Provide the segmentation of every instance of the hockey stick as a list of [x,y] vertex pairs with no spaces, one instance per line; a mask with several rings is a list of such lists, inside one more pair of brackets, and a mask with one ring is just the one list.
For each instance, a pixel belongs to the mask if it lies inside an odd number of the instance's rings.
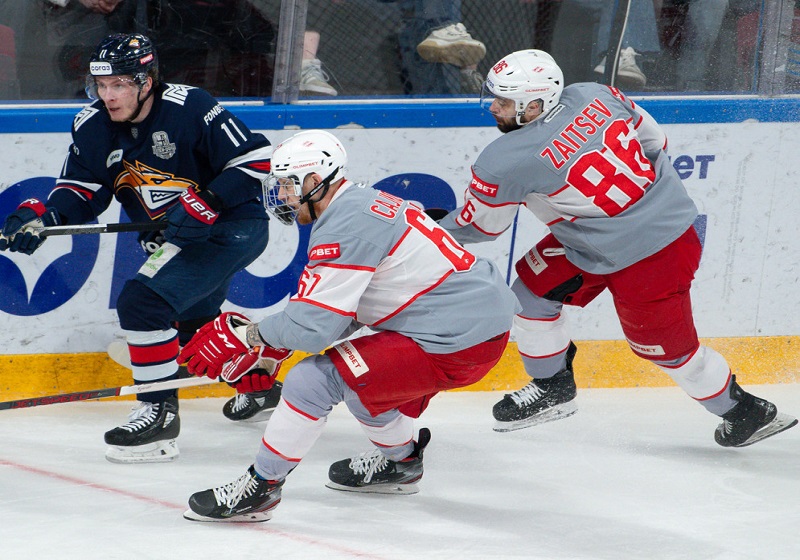
[[52,226],[42,229],[38,234],[43,237],[58,235],[94,234],[127,232],[152,231],[162,230],[167,227],[167,223],[163,221],[153,221],[151,222],[117,223],[105,224],[88,224],[57,226]]
[[147,393],[157,391],[168,390],[201,385],[214,384],[219,380],[204,377],[192,377],[166,381],[93,390],[17,400],[0,402],[0,410],[26,408],[37,406],[96,399],[111,397]]

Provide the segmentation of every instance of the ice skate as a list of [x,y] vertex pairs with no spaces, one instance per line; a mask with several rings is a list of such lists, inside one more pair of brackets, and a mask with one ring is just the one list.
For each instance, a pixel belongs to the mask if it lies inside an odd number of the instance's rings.
[[482,60],[487,52],[484,43],[473,39],[462,23],[455,23],[433,31],[417,46],[417,53],[426,61],[436,63],[446,63],[461,67],[473,66]]
[[551,378],[534,380],[521,389],[507,395],[493,407],[493,415],[496,421],[494,430],[500,432],[512,431],[568,417],[578,412],[575,400],[577,393],[572,364],[577,348],[570,342],[566,356],[566,367]]
[[131,410],[128,423],[106,432],[104,438],[109,447],[106,453],[107,460],[116,463],[145,463],[168,462],[178,457],[179,451],[175,440],[180,432],[180,419],[178,413],[178,397],[171,397],[164,402],[154,403],[141,401]]
[[414,445],[414,450],[410,456],[400,461],[393,461],[386,458],[379,449],[361,454],[351,459],[347,459],[333,463],[329,470],[329,481],[326,486],[332,489],[354,492],[389,494],[413,494],[419,491],[417,483],[423,476],[423,452],[430,440],[430,431],[426,428],[421,428],[418,439]]
[[736,382],[734,375],[730,389],[731,398],[739,402],[732,409],[722,416],[723,421],[717,428],[715,432],[715,441],[720,445],[726,447],[745,447],[795,426],[799,422],[796,418],[778,412],[774,404],[745,392]]
[[241,523],[262,522],[271,519],[272,511],[281,500],[281,488],[284,481],[268,481],[258,477],[252,464],[245,474],[229,484],[195,493],[189,498],[189,509],[184,514],[184,518],[195,521],[218,522],[237,522]]
[[281,395],[282,383],[276,381],[270,390],[258,392],[237,394],[232,398],[226,402],[223,408],[223,413],[225,417],[233,421],[256,422],[267,420],[271,415],[278,403]]

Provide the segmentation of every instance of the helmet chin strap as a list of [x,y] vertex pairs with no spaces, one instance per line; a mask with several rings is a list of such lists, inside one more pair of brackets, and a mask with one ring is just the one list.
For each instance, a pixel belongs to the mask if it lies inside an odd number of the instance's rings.
[[[337,168],[308,193],[299,200],[300,204],[307,204],[312,221],[316,221],[318,217],[314,209],[314,204],[322,200],[326,195],[329,189],[331,181],[339,170],[339,168]],[[321,190],[322,191],[320,195],[316,200],[312,200],[313,196]]]
[[151,87],[148,93],[143,99],[139,99],[143,86],[139,88],[139,93],[137,96],[138,101],[138,105],[136,110],[133,114],[126,122],[133,122],[140,114],[144,104],[154,93],[155,86]]

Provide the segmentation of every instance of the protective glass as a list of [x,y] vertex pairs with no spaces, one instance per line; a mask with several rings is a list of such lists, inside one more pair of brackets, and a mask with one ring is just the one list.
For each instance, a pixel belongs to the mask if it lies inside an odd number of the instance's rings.
[[288,205],[281,197],[285,199],[287,195],[301,196],[302,184],[297,176],[283,177],[276,177],[272,174],[262,183],[263,197],[263,202],[267,211],[285,225],[291,225],[296,219],[298,210]]

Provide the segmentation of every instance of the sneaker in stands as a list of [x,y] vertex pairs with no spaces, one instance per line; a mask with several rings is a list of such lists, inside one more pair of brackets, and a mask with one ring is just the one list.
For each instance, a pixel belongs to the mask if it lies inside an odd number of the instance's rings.
[[189,498],[189,509],[184,512],[184,518],[195,521],[218,522],[262,522],[271,519],[273,510],[281,500],[281,488],[284,481],[272,481],[261,478],[255,471],[254,466],[250,465],[245,474],[229,484],[195,493]]
[[233,421],[256,422],[267,420],[275,409],[280,399],[282,387],[281,383],[276,381],[271,389],[267,391],[237,394],[225,403],[223,409],[223,413],[225,417]]
[[[647,80],[645,75],[638,65],[635,57],[640,55],[631,47],[620,49],[617,71],[617,76],[618,86],[630,88],[643,88],[646,84]],[[594,72],[603,75],[605,71],[606,62],[607,58],[605,56],[598,65],[594,68]]]
[[339,92],[329,84],[329,76],[322,68],[321,61],[317,59],[302,60],[300,86],[299,84],[300,95],[307,96],[317,96],[319,95],[336,96]]
[[351,459],[346,459],[333,463],[329,470],[329,482],[325,485],[332,489],[355,492],[389,494],[413,494],[419,492],[417,482],[423,477],[423,452],[430,440],[430,432],[426,427],[419,430],[418,440],[414,444],[414,451],[406,458],[400,461],[391,461],[378,449],[361,454]]
[[578,412],[575,400],[577,393],[572,364],[577,348],[570,342],[566,356],[566,367],[551,378],[533,380],[527,385],[519,390],[507,395],[493,407],[493,415],[496,421],[494,430],[500,432],[512,431],[568,417]]
[[786,414],[779,413],[774,404],[745,392],[736,382],[734,375],[730,389],[730,397],[738,403],[733,408],[722,416],[723,421],[717,428],[715,432],[715,441],[720,445],[726,447],[744,447],[786,430],[794,426],[798,423],[797,419]]
[[434,63],[445,63],[454,65],[462,68],[475,65],[483,59],[486,53],[486,47],[483,43],[472,38],[462,23],[454,23],[442,28],[433,30],[424,40],[417,45],[417,52],[424,60]]
[[128,423],[106,432],[104,438],[106,443],[110,446],[106,453],[106,458],[113,463],[151,463],[171,461],[178,457],[179,451],[175,440],[180,432],[180,419],[178,413],[178,397],[171,397],[165,401],[158,403],[139,401],[130,413]]

